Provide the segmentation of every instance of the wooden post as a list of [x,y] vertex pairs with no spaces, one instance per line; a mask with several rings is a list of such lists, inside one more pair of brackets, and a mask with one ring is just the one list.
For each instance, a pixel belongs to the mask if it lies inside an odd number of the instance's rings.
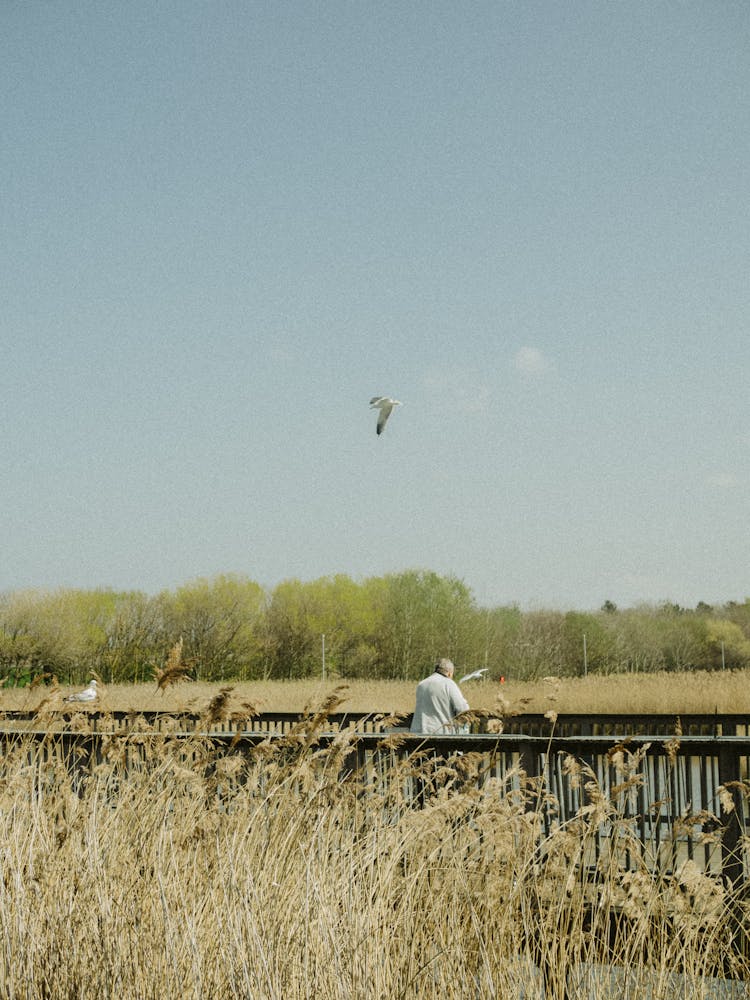
[[541,784],[540,755],[534,743],[523,741],[519,747],[519,766],[525,773],[525,779],[521,786],[529,795],[526,807],[526,811],[535,811],[541,800]]
[[[738,787],[727,787],[727,791],[730,793],[733,807],[728,809],[721,805],[721,819],[723,828],[722,841],[722,875],[727,888],[734,889],[738,888],[744,880],[744,866],[740,840],[741,835],[740,812],[744,807]],[[731,747],[721,746],[719,752],[719,783],[724,786],[736,785],[740,780],[740,762],[738,753]]]
[[722,877],[728,893],[729,921],[732,938],[732,946],[735,953],[747,957],[748,943],[744,927],[742,903],[740,897],[744,880],[744,862],[741,841],[740,811],[744,807],[738,784],[740,780],[740,761],[737,749],[720,745],[718,762],[719,768],[719,783],[724,786],[731,797],[731,804],[728,808],[721,804],[721,820],[723,828],[721,845],[722,861]]

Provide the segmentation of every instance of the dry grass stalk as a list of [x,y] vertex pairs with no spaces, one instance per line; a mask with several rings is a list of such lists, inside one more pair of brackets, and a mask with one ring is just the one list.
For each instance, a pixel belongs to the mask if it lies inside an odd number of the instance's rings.
[[[39,1000],[55,995],[90,1000],[116,994],[123,1000],[159,996],[275,998],[313,996],[336,1000],[354,997],[463,1000],[467,997],[538,996],[543,974],[549,996],[572,996],[673,998],[706,994],[706,977],[723,970],[741,978],[750,966],[730,945],[737,897],[688,861],[669,875],[653,877],[644,864],[623,868],[628,826],[615,795],[605,796],[588,768],[571,758],[566,767],[586,785],[586,801],[573,819],[544,833],[540,799],[521,787],[517,770],[476,782],[483,763],[475,754],[440,762],[417,756],[403,761],[394,745],[387,767],[342,779],[342,764],[356,736],[345,732],[329,751],[287,740],[266,741],[254,754],[227,753],[209,742],[142,733],[136,738],[107,738],[96,763],[66,757],[62,743],[21,738],[0,757],[0,836],[3,846],[0,915],[6,942],[0,953],[0,995]],[[609,855],[601,857],[598,885],[582,879],[585,856],[603,822],[618,832]],[[624,743],[611,758],[624,782],[637,778],[637,758]],[[416,779],[434,782],[424,809],[413,809],[406,793]],[[604,962],[615,962],[614,971],[600,974]],[[323,705],[310,718],[324,718]]]
[[158,691],[163,694],[169,686],[191,679],[189,675],[192,666],[182,661],[183,643],[183,638],[181,637],[169,651],[164,669],[155,668],[154,673]]
[[34,711],[34,721],[38,723],[47,723],[53,720],[55,714],[60,712],[64,707],[62,694],[59,687],[57,677],[53,676],[49,687],[40,701],[37,705]]
[[230,697],[234,689],[233,686],[226,686],[221,688],[211,700],[205,711],[201,717],[203,724],[210,727],[221,724],[229,719],[230,713]]

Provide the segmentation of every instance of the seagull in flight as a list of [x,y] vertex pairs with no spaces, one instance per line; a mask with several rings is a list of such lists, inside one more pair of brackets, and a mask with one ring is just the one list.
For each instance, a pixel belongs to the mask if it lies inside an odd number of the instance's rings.
[[377,435],[381,434],[390,415],[394,407],[402,404],[397,400],[387,397],[377,396],[370,399],[370,407],[380,410],[377,425]]
[[463,683],[465,681],[480,679],[488,670],[488,668],[481,668],[466,675],[460,679],[459,683]]
[[65,698],[65,702],[88,702],[95,701],[98,696],[96,679],[92,679],[87,688],[76,693],[72,694]]

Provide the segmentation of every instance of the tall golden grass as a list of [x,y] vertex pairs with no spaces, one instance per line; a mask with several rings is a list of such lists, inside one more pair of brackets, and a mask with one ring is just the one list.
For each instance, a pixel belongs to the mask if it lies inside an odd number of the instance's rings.
[[[284,739],[265,742],[252,752],[219,751],[204,737],[186,741],[141,730],[127,738],[104,737],[102,759],[90,769],[84,759],[65,759],[55,736],[40,744],[24,736],[0,758],[0,841],[2,845],[0,991],[1,997],[142,1000],[165,997],[346,1000],[353,998],[482,998],[551,997],[677,997],[705,995],[707,978],[721,972],[740,979],[750,971],[747,961],[731,946],[741,900],[688,863],[672,876],[654,878],[644,870],[626,871],[615,846],[600,865],[598,885],[583,880],[581,861],[604,820],[612,823],[626,847],[630,835],[616,795],[609,800],[576,761],[569,766],[588,788],[587,803],[573,820],[544,836],[538,794],[517,775],[479,785],[471,780],[472,754],[445,761],[433,797],[416,810],[405,792],[420,765],[395,763],[383,781],[366,786],[348,768],[352,735],[343,733],[330,749],[318,749],[308,726]],[[623,763],[623,787],[639,777]],[[334,698],[315,717],[322,728]]]
[[[507,710],[543,713],[551,709],[561,713],[655,713],[674,714],[728,712],[750,713],[750,671],[696,672],[679,673],[625,674],[579,678],[547,678],[533,682],[509,681],[503,684],[493,681],[467,682],[462,688],[472,708],[490,711]],[[346,686],[342,709],[359,712],[403,713],[413,710],[415,683],[408,681],[347,681],[312,679],[297,681],[274,681],[207,683],[186,681],[179,662],[170,674],[166,672],[152,683],[133,685],[100,685],[101,696],[96,707],[111,710],[203,711],[206,705],[223,688],[231,688],[231,697],[238,710],[250,706],[255,711],[303,711],[306,707],[322,704],[333,690]],[[0,710],[36,709],[44,700],[50,708],[59,708],[69,690],[55,686],[0,690]]]

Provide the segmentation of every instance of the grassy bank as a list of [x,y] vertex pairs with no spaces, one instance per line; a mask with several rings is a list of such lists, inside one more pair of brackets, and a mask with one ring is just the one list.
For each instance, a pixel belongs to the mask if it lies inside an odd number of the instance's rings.
[[[465,683],[463,690],[472,708],[491,710],[541,712],[553,709],[559,712],[624,713],[675,713],[750,712],[750,672],[746,671],[628,674],[577,678],[548,678],[534,682],[508,681],[502,685],[495,681],[474,681]],[[357,711],[407,712],[413,710],[415,685],[411,682],[385,681],[344,681],[315,679],[302,681],[248,682],[213,684],[184,681],[159,691],[154,683],[135,685],[101,685],[100,708],[115,710],[182,710],[201,711],[222,688],[231,688],[230,700],[237,710],[248,704],[259,711],[303,711],[306,706],[321,704],[337,687],[341,687],[342,708]],[[3,689],[0,693],[0,710],[33,709],[50,696],[60,704],[69,687],[53,693],[46,686],[33,689]]]

